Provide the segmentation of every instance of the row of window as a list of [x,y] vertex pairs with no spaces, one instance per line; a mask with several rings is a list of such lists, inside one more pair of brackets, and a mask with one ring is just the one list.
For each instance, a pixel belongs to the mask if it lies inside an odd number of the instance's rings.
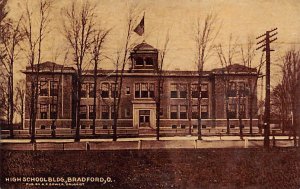
[[[188,85],[186,84],[171,84],[171,90],[170,88],[171,93],[171,95],[170,93],[171,98],[187,98],[188,90]],[[198,88],[198,84],[191,84],[191,96],[192,98],[196,98],[200,97],[203,98],[208,98],[208,84],[201,84],[201,92],[199,95]],[[202,96],[199,96],[200,95]]]
[[[155,83],[135,83],[135,98],[154,98],[155,88]],[[58,81],[50,81],[50,89],[49,86],[49,81],[40,81],[40,96],[54,96],[58,96]],[[101,98],[107,98],[112,97],[110,98],[118,97],[119,93],[118,88],[118,84],[110,83],[101,83]],[[171,84],[171,90],[170,94],[171,98],[187,98],[187,84]],[[94,98],[94,83],[83,83],[81,87],[81,98]],[[208,98],[208,85],[204,83],[201,87],[201,98]],[[192,98],[198,98],[199,95],[196,83],[191,85]],[[125,95],[130,95],[130,87],[126,87]]]
[[153,58],[149,57],[144,58],[140,57],[136,57],[138,58],[135,58],[135,65],[138,66],[153,66]]
[[[47,118],[53,119],[57,119],[57,104],[50,104],[50,107],[49,104],[40,104],[40,119],[49,119]],[[49,112],[49,106],[50,108],[50,115]]]
[[[171,119],[186,119],[188,118],[188,114],[187,107],[186,105],[171,105],[170,109],[171,114],[170,115]],[[208,105],[201,105],[201,118],[206,119],[208,118]],[[196,105],[194,106],[192,106],[192,116],[191,114],[192,119],[198,119],[198,106]]]
[[[154,83],[135,83],[135,98],[153,98],[154,96],[155,87]],[[40,81],[40,96],[58,96],[58,81]],[[101,97],[104,98],[109,98],[109,97],[113,98],[118,96],[118,84],[110,83],[101,83]],[[171,98],[187,98],[187,84],[171,84],[171,88],[170,95]],[[240,94],[245,95],[245,82],[230,82],[229,84],[228,97],[236,97],[238,90]],[[198,84],[191,84],[191,94],[192,98],[198,98],[200,94],[202,98],[208,98],[208,84],[201,84],[201,94],[198,93]],[[93,98],[94,96],[94,83],[83,83],[81,90],[81,98],[88,98],[86,97]],[[130,87],[126,87],[126,94],[130,96]]]
[[[39,95],[42,96],[57,96],[58,94],[58,81],[40,81],[39,84],[40,84],[39,89],[40,89],[39,91]],[[50,86],[50,88],[48,87]],[[50,85],[49,84],[50,82]]]
[[239,92],[239,95],[244,96],[246,95],[246,87],[245,82],[229,82],[229,86],[228,95],[230,97],[236,97]]
[[[173,130],[174,129],[178,129],[178,128],[182,129],[186,129],[188,127],[186,125],[182,124],[181,124],[178,126],[174,124],[174,125],[171,126]],[[192,128],[194,129],[198,129],[198,125],[193,125]],[[201,129],[202,127],[203,129],[208,127],[205,125],[201,125]]]
[[[178,126],[174,124],[174,125],[171,126],[172,129],[178,129],[178,128],[182,129],[186,129],[187,127],[186,125],[182,124],[181,124]],[[81,130],[82,129],[86,129],[87,128],[86,125],[82,125],[84,124],[80,125]],[[109,126],[107,125],[103,125],[102,128],[105,129],[109,129]],[[45,125],[41,125],[40,129],[44,130],[45,128],[46,130],[46,126]],[[210,126],[202,125],[201,124],[201,128],[204,129],[209,127]],[[193,125],[192,128],[194,129],[198,129],[198,125]],[[235,128],[235,125],[230,125],[231,130],[232,129]],[[93,125],[91,125],[90,124],[89,129],[93,129]],[[246,126],[242,125],[240,126],[243,128]],[[54,126],[53,128],[55,129],[56,127]]]
[[[43,119],[57,119],[57,104],[50,104],[50,116],[48,115],[49,109],[49,104],[40,104],[40,118]],[[187,107],[186,105],[171,105],[170,110],[170,115],[171,119],[187,119],[188,114]],[[80,113],[79,115],[80,119],[93,119],[95,115],[94,110],[94,106],[92,105],[86,106],[88,105],[81,105],[80,108]],[[114,110],[113,106],[103,105],[101,107],[101,118],[104,119],[113,119],[114,117]],[[202,105],[201,108],[201,118],[205,118],[204,119],[208,118],[208,105]],[[192,106],[192,119],[197,119],[198,117],[198,106]],[[127,118],[131,116],[131,110],[127,107],[125,110],[125,117]],[[163,110],[161,108],[161,115]],[[229,111],[232,112],[231,108]]]
[[240,103],[239,108],[237,104],[229,104],[228,107],[228,117],[232,119],[237,118],[238,118],[239,114],[238,116],[238,110],[240,110],[239,113],[240,113],[242,118],[245,118],[246,117],[246,113],[245,110],[246,106],[245,104],[241,104]]
[[[80,107],[80,111],[79,115],[80,119],[93,119],[95,115],[94,112],[94,106],[92,105],[86,106],[88,105],[81,105]],[[113,106],[103,105],[101,107],[101,118],[104,119],[113,119],[115,115],[114,112],[114,108]],[[125,108],[125,117],[127,118],[131,117],[131,110],[129,108]]]

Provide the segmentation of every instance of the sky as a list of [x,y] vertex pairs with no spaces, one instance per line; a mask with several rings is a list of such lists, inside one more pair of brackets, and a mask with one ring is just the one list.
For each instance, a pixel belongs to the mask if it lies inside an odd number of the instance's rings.
[[[96,5],[97,23],[103,27],[113,28],[106,42],[107,55],[112,57],[116,55],[116,51],[122,46],[125,32],[126,20],[128,13],[129,7],[137,7],[137,24],[145,12],[145,37],[141,37],[133,33],[134,40],[139,43],[144,40],[151,45],[159,49],[162,47],[167,32],[169,32],[170,40],[168,48],[168,52],[165,59],[166,69],[193,70],[195,65],[195,44],[193,38],[193,34],[195,22],[198,17],[202,19],[207,13],[212,12],[218,15],[218,26],[220,26],[220,32],[215,42],[226,46],[230,35],[232,35],[239,45],[246,45],[247,36],[251,36],[254,40],[258,36],[273,28],[278,27],[277,41],[270,46],[275,50],[271,55],[272,63],[272,82],[276,83],[280,77],[279,69],[277,65],[281,63],[280,59],[286,51],[294,45],[298,48],[300,41],[300,1],[296,0],[186,0],[134,0],[130,1],[116,0],[91,0],[92,4]],[[55,0],[51,12],[50,33],[45,37],[42,60],[45,61],[54,61],[62,64],[65,53],[68,48],[67,43],[62,34],[62,21],[61,10],[70,6],[71,0]],[[9,16],[16,19],[20,16],[25,9],[26,4],[24,0],[9,0]],[[205,69],[208,70],[221,66],[215,52],[210,59],[205,63]],[[15,69],[19,77],[23,77],[20,71],[26,67],[26,59],[21,57]],[[34,15],[38,12],[38,0],[28,0],[28,5],[32,10]],[[101,63],[101,68],[112,68],[112,63],[108,60]],[[234,63],[242,63],[238,53],[234,60]],[[66,64],[71,65],[73,60],[69,58]],[[259,57],[261,52],[257,50],[257,57]],[[80,3],[84,0],[79,0],[76,2]],[[258,58],[254,64],[258,64]]]

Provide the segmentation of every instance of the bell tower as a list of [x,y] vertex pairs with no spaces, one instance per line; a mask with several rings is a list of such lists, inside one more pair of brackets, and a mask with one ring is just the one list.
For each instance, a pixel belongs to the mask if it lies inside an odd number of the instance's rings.
[[131,53],[131,57],[132,67],[131,66],[132,71],[153,71],[158,69],[158,50],[153,47],[145,42],[144,40],[142,43],[134,47]]

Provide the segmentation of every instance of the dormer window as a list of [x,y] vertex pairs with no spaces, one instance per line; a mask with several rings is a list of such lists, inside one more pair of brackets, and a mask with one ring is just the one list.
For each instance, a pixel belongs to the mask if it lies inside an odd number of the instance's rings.
[[144,62],[142,58],[138,57],[137,59],[136,57],[136,65],[139,66],[143,66],[144,64]]
[[152,66],[153,64],[153,59],[151,58],[146,58],[146,66]]

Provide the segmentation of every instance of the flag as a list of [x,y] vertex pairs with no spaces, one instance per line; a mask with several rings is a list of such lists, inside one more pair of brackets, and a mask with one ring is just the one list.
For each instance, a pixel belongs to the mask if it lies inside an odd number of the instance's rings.
[[141,36],[144,34],[144,15],[142,19],[140,22],[136,27],[134,30],[134,32]]

